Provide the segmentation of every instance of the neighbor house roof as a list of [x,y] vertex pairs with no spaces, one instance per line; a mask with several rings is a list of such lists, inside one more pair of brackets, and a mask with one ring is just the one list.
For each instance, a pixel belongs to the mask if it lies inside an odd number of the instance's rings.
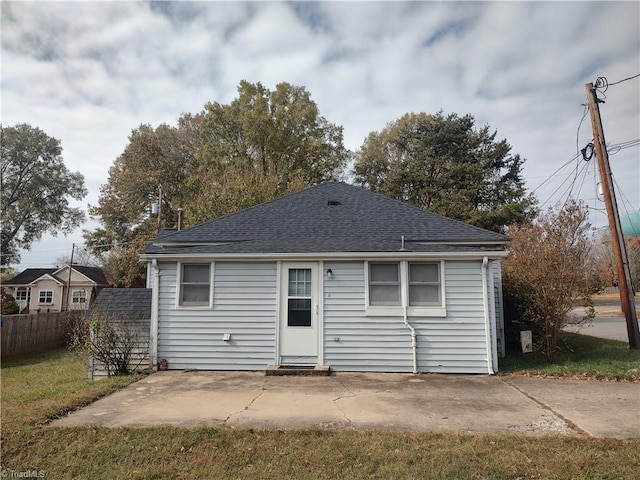
[[28,268],[23,271],[11,279],[10,279],[2,283],[6,285],[28,285],[32,283],[44,275],[49,275],[53,276],[53,273],[57,271],[57,269],[51,268]]
[[263,253],[402,252],[402,237],[405,236],[405,250],[431,252],[478,251],[482,249],[501,249],[507,238],[503,235],[438,215],[367,190],[340,182],[330,182],[321,184],[190,228],[169,234],[165,232],[151,241],[143,253],[149,256],[191,254],[235,253],[240,254]]
[[[54,275],[62,269],[60,268],[28,268],[13,278],[3,283],[6,285],[28,285],[45,275],[49,275],[65,283],[66,283],[67,279]],[[85,276],[98,285],[110,285],[110,282],[106,278],[104,270],[98,267],[90,267],[77,265],[73,265],[73,269]]]
[[78,272],[85,276],[94,282],[99,285],[109,285],[110,283],[106,278],[104,270],[102,268],[76,265],[73,265],[73,269]]
[[151,318],[151,311],[152,293],[151,289],[141,288],[107,288],[100,291],[98,295],[87,311],[86,318],[92,318],[96,316],[100,316],[115,320],[143,320]]

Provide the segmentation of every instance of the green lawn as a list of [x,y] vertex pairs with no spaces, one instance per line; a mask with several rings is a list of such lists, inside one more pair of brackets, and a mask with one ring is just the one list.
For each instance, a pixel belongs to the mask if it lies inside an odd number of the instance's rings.
[[66,479],[186,479],[190,478],[271,479],[441,479],[633,479],[640,470],[640,440],[597,439],[573,437],[533,437],[521,435],[474,435],[345,430],[264,431],[223,428],[185,429],[174,427],[134,428],[56,428],[45,425],[48,420],[126,385],[131,379],[122,378],[91,382],[86,379],[87,366],[84,360],[66,351],[61,350],[17,361],[2,364],[2,468],[19,472],[30,470],[44,471],[45,478]]
[[640,350],[630,350],[626,343],[571,333],[565,332],[560,335],[559,344],[562,350],[551,365],[542,355],[532,353],[526,354],[512,354],[499,361],[500,374],[505,375],[512,374],[586,378],[590,378],[599,380],[640,381]]

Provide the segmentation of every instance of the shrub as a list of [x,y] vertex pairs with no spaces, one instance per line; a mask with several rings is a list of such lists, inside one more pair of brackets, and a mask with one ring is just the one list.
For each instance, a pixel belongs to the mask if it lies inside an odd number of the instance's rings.
[[511,239],[508,248],[508,255],[503,264],[503,278],[506,318],[513,323],[506,329],[511,341],[518,330],[532,330],[534,338],[534,349],[542,352],[549,360],[553,360],[557,347],[558,334],[568,322],[568,312],[581,301],[585,308],[585,315],[580,319],[571,319],[572,323],[590,320],[595,314],[591,297],[593,286],[589,279],[590,226],[587,222],[588,212],[584,206],[575,202],[569,202],[557,211],[550,209],[529,224],[508,227],[507,233]]

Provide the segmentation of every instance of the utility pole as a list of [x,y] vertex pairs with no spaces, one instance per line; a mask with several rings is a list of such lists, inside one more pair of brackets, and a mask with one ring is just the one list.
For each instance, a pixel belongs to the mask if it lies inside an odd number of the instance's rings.
[[592,82],[585,85],[594,139],[594,146],[601,178],[603,192],[616,260],[618,276],[619,290],[622,310],[625,316],[630,348],[635,350],[640,349],[640,333],[631,278],[628,256],[620,221],[612,176],[600,114],[596,89]]
[[157,226],[157,230],[159,233],[162,227],[162,204],[163,198],[162,189],[160,185],[158,188],[159,193],[158,198],[158,211]]
[[72,246],[72,250],[69,265],[69,270],[67,286],[66,303],[66,312],[70,311],[70,288],[72,272],[73,259],[74,255],[75,247],[75,243],[73,243]]

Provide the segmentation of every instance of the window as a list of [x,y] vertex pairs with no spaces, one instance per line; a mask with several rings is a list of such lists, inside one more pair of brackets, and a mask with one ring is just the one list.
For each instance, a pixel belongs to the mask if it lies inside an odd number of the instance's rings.
[[42,304],[52,304],[53,302],[53,291],[44,291],[44,290],[39,292],[39,303]]
[[77,304],[82,304],[86,303],[86,291],[84,290],[76,290],[72,292],[72,303]]
[[27,290],[23,288],[19,288],[16,292],[16,293],[15,297],[16,301],[27,301],[28,299],[28,294]]
[[418,316],[432,316],[441,317],[446,316],[446,309],[444,303],[444,281],[443,262],[421,262],[398,261],[394,262],[367,262],[366,272],[368,280],[368,288],[366,294],[366,314],[374,316],[394,316],[403,315],[403,305],[407,306],[407,315]]
[[181,280],[180,287],[179,304],[183,306],[206,306],[210,305],[211,289],[210,272],[211,264],[182,264],[181,269]]
[[287,326],[292,327],[312,327],[311,313],[312,283],[312,270],[309,268],[289,268],[288,293]]
[[409,263],[409,306],[441,305],[440,292],[440,275],[439,271],[440,267],[439,263]]
[[400,305],[400,284],[399,263],[369,263],[369,304],[373,306],[392,305]]

